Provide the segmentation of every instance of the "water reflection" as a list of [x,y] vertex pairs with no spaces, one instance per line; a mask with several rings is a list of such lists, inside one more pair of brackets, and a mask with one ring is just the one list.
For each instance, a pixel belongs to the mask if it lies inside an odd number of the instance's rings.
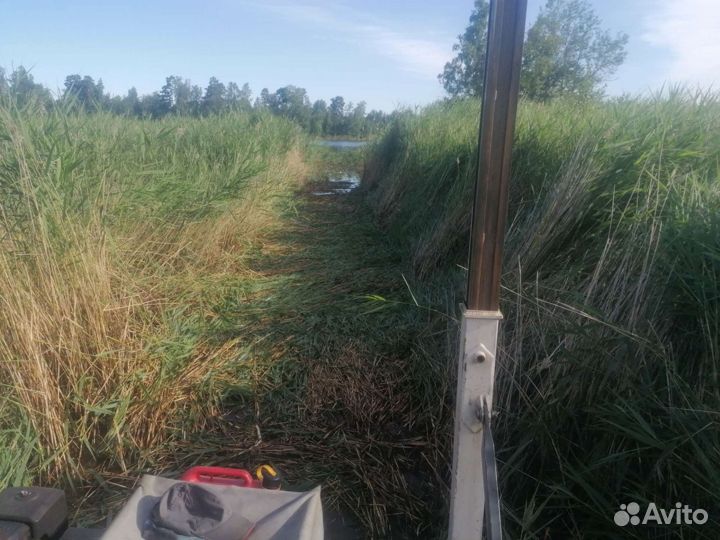
[[322,196],[344,194],[350,193],[360,185],[360,178],[357,174],[351,173],[347,173],[340,176],[332,177],[329,178],[327,186],[329,189],[325,191],[319,191],[313,192],[313,195]]
[[353,149],[362,147],[366,145],[367,141],[336,140],[335,140],[319,140],[316,144],[332,148],[341,149]]

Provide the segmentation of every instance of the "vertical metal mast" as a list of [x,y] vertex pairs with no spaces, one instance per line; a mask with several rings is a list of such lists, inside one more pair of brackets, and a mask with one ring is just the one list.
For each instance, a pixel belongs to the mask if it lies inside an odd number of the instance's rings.
[[471,233],[470,258],[467,298],[467,308],[471,310],[497,310],[499,306],[499,290],[502,265],[502,253],[508,202],[508,185],[510,177],[510,158],[518,98],[519,80],[525,20],[526,0],[492,0],[490,7],[490,21],[478,153],[478,175],[476,185]]
[[467,298],[461,324],[456,401],[449,538],[453,540],[479,539],[482,535],[484,511],[487,505],[486,523],[489,538],[500,538],[500,513],[490,421],[494,380],[496,345],[499,322],[502,316],[499,310],[499,297],[503,245],[507,213],[511,150],[518,98],[519,81],[527,0],[490,0],[490,14],[478,152],[478,169],[471,232]]

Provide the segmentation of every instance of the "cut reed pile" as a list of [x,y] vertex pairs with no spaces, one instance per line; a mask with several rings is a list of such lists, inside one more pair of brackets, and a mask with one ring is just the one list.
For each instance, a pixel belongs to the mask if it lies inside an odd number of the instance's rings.
[[7,102],[0,106],[0,449],[0,487],[9,483],[48,482],[66,486],[98,477],[104,471],[140,471],[157,466],[154,451],[197,430],[218,411],[223,380],[233,377],[238,353],[231,342],[210,341],[206,328],[211,323],[203,309],[222,295],[224,281],[252,274],[243,263],[248,248],[270,227],[305,173],[300,151],[305,139],[294,125],[270,116],[232,115],[202,119],[135,120],[106,114],[84,115],[58,109],[48,112],[30,105],[22,110]]
[[[512,538],[614,537],[619,532],[611,519],[622,502],[654,503],[672,509],[677,501],[709,511],[711,521],[703,527],[633,528],[628,537],[716,538],[720,531],[716,494],[720,492],[720,391],[718,380],[720,358],[720,97],[673,90],[669,96],[650,99],[622,99],[609,103],[521,103],[516,133],[509,219],[503,278],[503,327],[496,394],[500,472],[506,522]],[[372,148],[363,183],[381,224],[412,262],[418,282],[429,284],[443,274],[461,283],[466,262],[479,108],[475,101],[431,106],[420,114],[401,117]],[[453,361],[454,352],[437,361]]]

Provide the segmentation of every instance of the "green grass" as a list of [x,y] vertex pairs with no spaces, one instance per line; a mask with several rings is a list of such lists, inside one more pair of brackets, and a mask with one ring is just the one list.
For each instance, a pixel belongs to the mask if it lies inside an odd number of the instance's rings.
[[[245,115],[152,121],[0,105],[0,386],[0,485],[35,482],[70,488],[75,522],[99,522],[122,503],[137,475],[148,471],[173,476],[194,463],[250,467],[269,460],[284,469],[288,487],[301,489],[322,483],[326,512],[350,521],[355,537],[444,537],[449,472],[457,305],[463,286],[479,105],[463,101],[401,116],[368,150],[338,153],[312,146],[295,125],[270,116]],[[720,234],[718,181],[720,110],[716,97],[677,93],[664,99],[596,104],[521,104],[518,124],[503,283],[503,323],[496,399],[498,452],[506,523],[511,538],[614,537],[612,516],[620,503],[653,501],[670,507],[677,500],[709,510],[712,523],[689,533],[672,529],[674,537],[717,537],[714,495],[719,492],[718,359]],[[364,191],[344,197],[313,197],[307,177],[321,183],[338,172],[363,170]]]
[[[332,522],[349,521],[354,536],[382,535],[397,538],[437,532],[443,501],[438,495],[439,471],[447,448],[438,445],[437,381],[447,381],[435,338],[447,330],[446,316],[416,307],[403,274],[408,265],[386,243],[360,197],[316,197],[311,194],[332,175],[362,169],[363,151],[338,152],[311,145],[295,126],[272,117],[236,115],[203,119],[136,120],[105,115],[77,115],[67,111],[17,110],[11,105],[0,108],[0,182],[7,205],[0,226],[7,249],[0,257],[0,377],[6,397],[0,404],[0,486],[30,482],[67,488],[76,524],[101,524],[122,505],[138,476],[145,472],[175,476],[194,464],[252,467],[269,461],[282,469],[291,490],[323,485],[324,503]],[[317,183],[302,187],[309,176]]]
[[[428,313],[411,303],[397,254],[384,242],[367,209],[352,195],[349,199],[333,197],[304,197],[249,264],[259,274],[251,289],[243,282],[212,309],[215,335],[251,346],[236,378],[253,382],[251,388],[241,385],[230,387],[223,404],[236,429],[229,431],[223,419],[188,443],[188,451],[177,454],[185,467],[188,457],[239,466],[269,460],[284,471],[289,488],[303,489],[322,484],[326,513],[340,512],[350,517],[361,537],[371,534],[402,538],[417,530],[429,535],[443,504],[435,489],[439,480],[434,469],[444,458],[434,439],[437,402],[428,407],[428,400],[438,397],[436,382],[448,377],[432,377],[438,351],[433,334],[444,333],[448,323],[440,314]],[[192,449],[205,448],[199,457]]]
[[217,412],[221,398],[221,381],[228,377],[237,354],[232,343],[209,343],[205,309],[221,296],[228,281],[253,279],[243,260],[264,231],[271,229],[307,173],[301,154],[308,141],[294,124],[269,116],[234,115],[201,119],[136,120],[105,114],[83,115],[60,109],[47,112],[31,104],[20,110],[12,103],[0,104],[0,306],[0,381],[4,397],[0,405],[0,484],[34,481],[76,488],[107,474],[132,475],[162,465],[162,447],[171,447]]
[[[511,538],[608,537],[618,534],[611,519],[619,504],[633,500],[671,507],[677,500],[710,511],[711,522],[703,528],[670,531],[674,538],[715,538],[720,530],[714,494],[720,492],[720,425],[717,375],[720,364],[720,183],[720,104],[718,96],[674,91],[664,98],[619,100],[611,103],[521,103],[517,123],[503,280],[503,325],[495,400],[498,413],[498,454],[506,523]],[[466,260],[479,106],[473,102],[433,105],[420,114],[403,117],[372,148],[363,181],[376,214],[399,250],[403,250],[421,282],[444,274],[458,283],[456,300],[460,300]],[[627,534],[663,536],[662,531],[634,530]]]
[[340,175],[350,172],[361,174],[362,172],[366,147],[362,146],[354,148],[344,148],[340,150],[320,144],[319,141],[314,141],[312,145],[308,148],[307,157],[310,162],[314,164],[314,169],[321,172],[324,175]]

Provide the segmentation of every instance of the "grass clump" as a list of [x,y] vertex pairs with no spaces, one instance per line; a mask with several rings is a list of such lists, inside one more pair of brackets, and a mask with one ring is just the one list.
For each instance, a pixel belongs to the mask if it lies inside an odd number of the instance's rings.
[[302,155],[306,139],[293,124],[270,116],[236,115],[198,119],[135,120],[102,113],[89,115],[3,103],[0,109],[0,379],[4,398],[0,403],[0,484],[31,482],[76,486],[97,482],[101,475],[162,469],[169,448],[218,414],[224,380],[233,375],[240,354],[232,342],[211,340],[213,323],[204,310],[225,294],[226,284],[250,277],[244,260],[252,246],[272,227],[306,173]]
[[[503,280],[503,325],[495,400],[498,413],[497,446],[507,526],[513,538],[604,537],[618,534],[611,518],[622,502],[634,501],[672,508],[677,501],[710,511],[710,523],[689,532],[674,528],[672,536],[714,538],[720,527],[711,510],[720,482],[716,464],[720,455],[720,395],[717,384],[720,319],[720,193],[717,173],[720,160],[720,105],[717,95],[672,91],[668,96],[649,99],[622,99],[605,103],[558,101],[546,104],[521,103],[516,130]],[[363,183],[382,225],[412,263],[416,277],[429,283],[442,273],[457,281],[457,299],[462,293],[475,168],[478,103],[469,101],[440,104],[398,120],[371,149]],[[628,534],[664,536],[662,531],[633,530]],[[451,350],[440,362],[455,357]]]

